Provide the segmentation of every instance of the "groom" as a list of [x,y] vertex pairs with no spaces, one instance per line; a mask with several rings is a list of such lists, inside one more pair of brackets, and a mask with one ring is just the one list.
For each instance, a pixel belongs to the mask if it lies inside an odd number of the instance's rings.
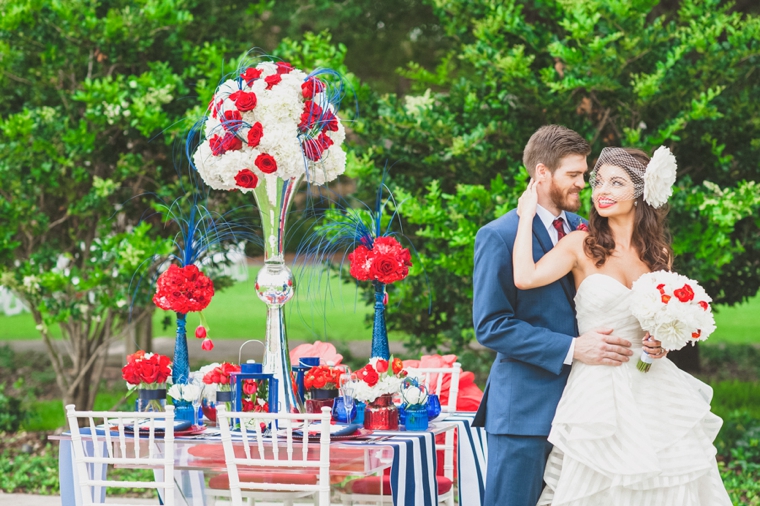
[[[478,230],[475,243],[473,319],[477,340],[497,353],[474,424],[485,427],[488,435],[488,467],[486,483],[485,504],[489,506],[535,506],[542,489],[544,468],[551,446],[547,440],[553,418],[574,359],[589,364],[619,366],[630,359],[630,342],[612,335],[613,329],[597,329],[578,336],[574,305],[575,286],[571,275],[544,287],[524,291],[516,289],[513,280],[511,255],[518,225],[516,209]],[[538,186],[538,209],[533,224],[533,250],[536,262],[563,237],[584,223],[574,212],[580,207],[579,193],[583,188],[590,146],[578,133],[557,124],[542,127],[532,135],[524,150],[523,161],[532,178],[545,183]]]

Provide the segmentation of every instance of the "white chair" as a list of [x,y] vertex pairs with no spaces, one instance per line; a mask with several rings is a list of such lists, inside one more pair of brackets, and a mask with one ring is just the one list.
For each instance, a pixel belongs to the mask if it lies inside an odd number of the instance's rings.
[[[451,376],[447,403],[441,405],[441,413],[452,413],[456,411],[457,400],[461,370],[461,363],[455,362],[452,367],[436,368],[407,368],[409,375],[418,378],[421,383],[425,385],[429,393],[441,395],[443,379],[447,375]],[[348,483],[350,493],[341,494],[342,503],[346,506],[350,506],[355,502],[383,504],[392,504],[389,476],[361,478]],[[445,438],[443,447],[444,453],[444,479],[438,478],[438,503],[444,503],[448,506],[454,506],[454,429],[445,431]]]
[[[326,407],[318,414],[255,413],[251,412],[226,412],[225,406],[217,406],[217,420],[220,427],[227,470],[226,474],[216,476],[209,481],[209,491],[212,496],[231,497],[232,506],[242,506],[243,496],[247,497],[252,504],[255,499],[278,500],[291,505],[295,499],[313,496],[320,506],[328,506],[330,502],[330,433],[331,409]],[[230,419],[240,419],[242,448],[238,445],[236,454],[230,427]],[[308,437],[295,436],[297,444],[294,448],[294,429],[301,430],[301,434],[309,434],[309,427],[315,422],[319,422],[319,426],[314,428],[319,433],[319,442],[310,442]],[[272,428],[269,433],[262,432],[260,422]],[[283,468],[283,472],[266,474],[271,468],[279,469]],[[241,474],[239,467],[254,471]],[[319,459],[314,459],[314,452],[309,449],[318,450]]]
[[[125,487],[163,490],[166,506],[174,506],[174,406],[167,406],[165,412],[140,412],[75,411],[75,405],[67,405],[66,410],[71,434],[74,459],[83,505],[93,505],[93,492],[96,487]],[[149,482],[96,479],[90,470],[95,466],[108,464],[158,469],[163,469],[164,481],[153,480]],[[139,419],[143,427],[147,426],[147,438],[134,436],[125,430],[125,425],[134,425]],[[164,427],[157,427],[165,433],[157,440],[163,445],[163,453],[156,443],[156,423],[158,419],[165,420]],[[90,434],[83,437],[79,425],[79,418],[88,419]],[[92,440],[95,455],[86,455],[85,442]],[[101,427],[96,426],[95,419],[102,419],[103,423]],[[108,450],[104,454],[103,445]],[[147,456],[145,448],[147,441]]]

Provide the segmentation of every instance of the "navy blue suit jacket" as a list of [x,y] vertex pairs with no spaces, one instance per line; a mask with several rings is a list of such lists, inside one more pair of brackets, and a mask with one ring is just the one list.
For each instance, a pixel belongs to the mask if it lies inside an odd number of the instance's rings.
[[[573,338],[578,335],[574,306],[575,287],[571,274],[547,286],[526,290],[519,290],[514,286],[512,255],[519,220],[516,211],[512,211],[481,228],[476,236],[473,281],[473,320],[477,340],[484,346],[497,352],[474,424],[483,427],[492,434],[547,436],[571,367],[563,364]],[[536,262],[554,246],[540,218],[536,216],[533,223],[533,255]],[[574,231],[583,220],[573,213],[566,213],[570,229]]]

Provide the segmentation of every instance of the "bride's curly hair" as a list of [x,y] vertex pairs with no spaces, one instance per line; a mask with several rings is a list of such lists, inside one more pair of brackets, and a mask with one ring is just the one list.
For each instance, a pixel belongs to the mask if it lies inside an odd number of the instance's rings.
[[[649,205],[643,200],[643,196],[638,196],[636,200],[632,245],[637,251],[641,260],[648,266],[651,271],[671,269],[673,258],[670,235],[666,225],[666,217],[669,209],[667,205],[656,209]],[[615,241],[606,217],[600,216],[592,204],[589,216],[589,233],[584,242],[584,250],[587,256],[593,260],[597,268],[603,266],[609,256],[613,254],[615,247]],[[646,167],[651,158],[641,150],[632,148],[622,148],[629,154],[638,160]]]

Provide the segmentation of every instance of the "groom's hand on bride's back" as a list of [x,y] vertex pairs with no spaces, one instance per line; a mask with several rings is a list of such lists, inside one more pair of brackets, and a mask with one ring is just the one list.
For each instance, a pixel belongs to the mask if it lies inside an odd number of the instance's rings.
[[603,328],[599,328],[587,332],[576,338],[574,348],[573,359],[591,365],[603,365],[618,366],[628,361],[633,352],[630,348],[631,344],[628,340],[617,337],[612,334],[614,329]]

